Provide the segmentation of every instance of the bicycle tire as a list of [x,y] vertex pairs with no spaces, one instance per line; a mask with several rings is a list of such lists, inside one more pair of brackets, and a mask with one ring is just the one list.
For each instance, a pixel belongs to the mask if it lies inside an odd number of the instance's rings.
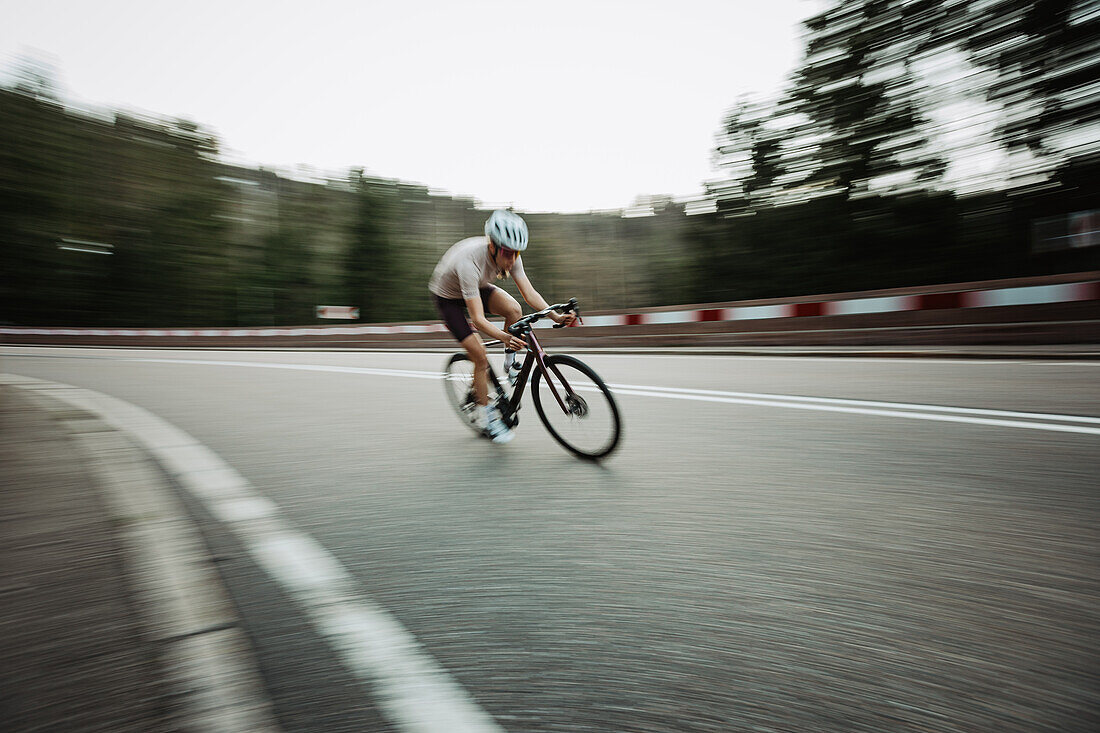
[[456,353],[450,357],[444,371],[444,387],[449,403],[456,412],[463,423],[472,430],[480,435],[484,431],[476,424],[476,412],[477,407],[473,385],[473,364],[465,353]]
[[[444,388],[449,403],[455,410],[461,421],[478,434],[484,434],[484,430],[477,425],[475,412],[478,408],[473,388],[473,365],[467,354],[459,352],[452,355],[448,361],[444,371]],[[490,366],[488,390],[497,394],[497,400],[502,400],[506,397],[499,385],[494,371]],[[510,412],[502,416],[509,427],[514,427],[518,422],[518,417]]]
[[[531,386],[532,397],[539,417],[553,438],[569,451],[583,458],[596,460],[605,457],[615,450],[621,439],[621,416],[613,394],[600,377],[586,364],[569,355],[553,355],[546,358],[547,371],[570,412],[565,412],[548,388],[543,392],[546,375],[540,370],[536,371]],[[562,382],[562,376],[573,392],[567,395]],[[593,400],[581,393],[588,393],[597,399]],[[589,438],[595,438],[591,448],[588,444]],[[601,412],[593,414],[593,406]],[[606,408],[606,417],[595,418],[602,415]]]

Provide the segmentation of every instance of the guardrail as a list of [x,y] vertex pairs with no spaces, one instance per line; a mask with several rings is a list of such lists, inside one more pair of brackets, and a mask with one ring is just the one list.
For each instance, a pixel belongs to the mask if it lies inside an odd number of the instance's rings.
[[[1100,271],[1062,275],[813,296],[584,313],[584,328],[547,331],[543,339],[563,345],[581,345],[592,338],[605,345],[634,346],[884,345],[915,344],[919,345],[1100,343]],[[0,327],[0,343],[15,344],[227,348],[451,348],[454,340],[436,320],[410,323],[254,328],[165,328],[161,329]]]

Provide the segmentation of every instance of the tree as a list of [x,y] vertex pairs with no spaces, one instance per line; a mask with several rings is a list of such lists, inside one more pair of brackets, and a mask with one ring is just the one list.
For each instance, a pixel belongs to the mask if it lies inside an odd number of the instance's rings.
[[974,61],[997,71],[997,80],[987,91],[988,98],[1003,105],[1006,113],[1000,133],[1009,148],[1025,148],[1038,157],[1050,159],[1073,153],[1073,142],[1056,139],[1080,127],[1094,131],[1087,147],[1098,148],[1096,126],[1100,118],[1100,99],[1088,89],[1100,75],[1100,59],[1095,50],[1095,40],[1100,29],[1100,17],[1094,3],[1065,0],[1040,0],[1036,2],[1003,0],[979,9],[971,7],[966,17],[972,24],[972,32],[964,43]]
[[817,165],[806,183],[826,186],[849,198],[899,190],[926,190],[936,184],[947,164],[930,150],[926,134],[927,121],[917,102],[916,85],[908,60],[922,45],[924,37],[910,32],[913,24],[929,11],[929,2],[906,3],[895,0],[851,0],[840,3],[807,21],[807,56],[795,76],[791,91],[791,109],[803,115],[822,135],[817,147]]
[[[786,289],[767,294],[792,294],[805,288],[844,289],[919,284],[952,278],[1026,274],[1087,265],[1094,257],[1028,258],[1028,230],[1035,219],[1093,207],[1100,178],[1100,97],[1094,91],[1100,60],[1094,49],[1100,18],[1094,3],[1048,0],[1033,3],[1011,0],[838,0],[806,22],[806,55],[782,97],[768,105],[740,102],[723,121],[716,159],[728,178],[712,190],[718,201],[720,244],[707,250],[722,266],[709,270],[726,292],[762,292],[779,272]],[[973,140],[959,142],[957,133],[970,123],[991,128],[996,134],[972,153]],[[973,162],[1002,156],[1009,171],[984,172]],[[962,186],[966,199],[951,190]],[[996,192],[1011,187],[1012,196]]]
[[[57,135],[57,120],[46,113],[33,98],[8,90],[0,90],[0,136],[6,141],[0,148],[0,240],[3,244],[5,263],[0,272],[0,319],[13,323],[49,323],[51,310],[63,295],[57,276],[63,257],[52,234],[50,224],[57,212],[56,154],[41,144]],[[27,288],[28,283],[38,283],[38,288]]]
[[349,304],[360,307],[360,318],[369,321],[384,321],[393,314],[391,285],[394,275],[395,264],[392,244],[387,237],[388,203],[388,191],[381,182],[364,177],[362,170],[352,172],[351,182],[353,193],[353,219],[345,261],[345,279]]

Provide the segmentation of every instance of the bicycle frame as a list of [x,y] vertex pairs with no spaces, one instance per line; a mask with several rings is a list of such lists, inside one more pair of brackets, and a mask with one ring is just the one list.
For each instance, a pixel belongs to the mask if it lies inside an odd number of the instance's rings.
[[[546,353],[532,330],[525,335],[528,345],[528,351],[515,384],[512,394],[504,403],[507,407],[509,415],[514,414],[519,408],[522,397],[535,366],[542,371],[545,380],[563,413],[568,413],[569,411],[555,384],[555,380],[550,378],[550,374],[546,363]],[[561,374],[555,370],[555,374],[560,381],[567,393],[572,393],[572,389]],[[494,374],[490,371],[499,394],[506,394]]]

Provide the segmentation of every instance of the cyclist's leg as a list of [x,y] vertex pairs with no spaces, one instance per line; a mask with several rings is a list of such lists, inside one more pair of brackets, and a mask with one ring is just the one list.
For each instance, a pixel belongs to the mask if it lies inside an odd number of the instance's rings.
[[473,380],[476,400],[479,405],[486,405],[488,401],[488,360],[485,348],[478,334],[466,318],[463,301],[455,299],[448,299],[433,295],[433,301],[447,328],[466,351],[473,366]]
[[[499,287],[491,286],[483,291],[483,301],[488,312],[505,318],[505,330],[521,318],[522,314],[521,305],[508,293]],[[512,370],[516,352],[505,349],[504,370],[510,382],[514,382],[515,377]]]
[[475,332],[461,342],[474,366],[474,382],[475,398],[483,415],[484,423],[479,423],[494,443],[506,443],[512,440],[514,434],[512,430],[495,409],[489,407],[488,394],[489,386],[488,381],[489,363],[485,347],[481,340],[479,335]]
[[505,330],[516,322],[522,315],[521,307],[514,297],[499,287],[490,286],[488,294],[483,293],[483,301],[488,312],[505,318]]
[[488,377],[489,361],[485,347],[478,333],[473,332],[460,342],[474,366],[473,378],[476,403],[483,406],[488,404]]

